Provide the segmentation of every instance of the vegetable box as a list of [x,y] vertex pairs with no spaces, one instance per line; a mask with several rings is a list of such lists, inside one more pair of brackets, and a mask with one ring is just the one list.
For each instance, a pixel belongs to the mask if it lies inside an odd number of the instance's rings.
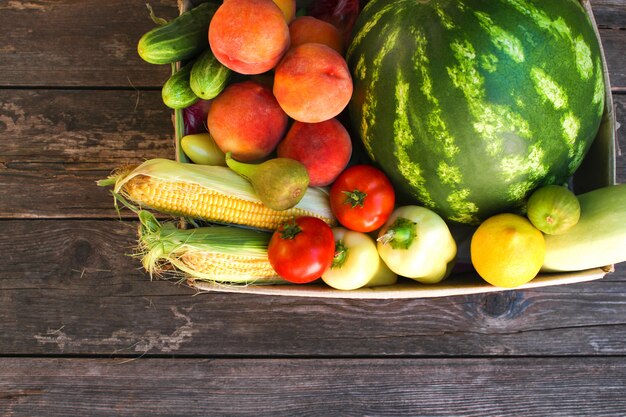
[[[304,297],[376,299],[436,297],[502,291],[506,289],[493,286],[485,282],[469,268],[465,273],[461,270],[438,284],[421,284],[412,280],[400,278],[395,285],[344,291],[331,288],[319,280],[309,284],[297,285],[232,285],[193,280],[189,279],[187,284],[201,291],[212,291]],[[607,66],[602,52],[605,81],[605,106],[601,126],[593,144],[583,163],[571,179],[574,191],[578,194],[606,186],[615,184],[615,154],[616,126]],[[607,265],[603,267],[567,273],[541,273],[529,283],[517,288],[521,289],[557,285],[563,285],[599,279],[613,271],[613,265]],[[470,265],[469,244],[474,229],[468,227],[453,231],[458,247],[458,263]],[[178,0],[180,14],[186,11],[203,1]],[[580,0],[591,19],[598,39],[599,35],[589,1]],[[175,137],[176,159],[180,161],[179,137]],[[175,122],[179,127],[182,122],[179,117],[175,117]]]

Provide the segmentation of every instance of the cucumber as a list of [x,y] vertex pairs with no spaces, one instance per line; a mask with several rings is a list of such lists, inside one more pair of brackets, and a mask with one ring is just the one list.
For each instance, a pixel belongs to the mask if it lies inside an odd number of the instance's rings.
[[195,61],[191,70],[190,79],[190,86],[194,93],[199,97],[206,100],[214,98],[224,89],[230,78],[231,70],[226,67],[218,61],[210,48],[207,48]]
[[165,83],[162,88],[162,98],[165,105],[173,109],[183,109],[193,104],[199,99],[191,89],[189,84],[190,74],[193,63],[189,63],[172,75]]
[[542,268],[543,272],[577,271],[610,265],[626,261],[626,184],[621,184],[601,188],[578,196],[581,209],[581,215],[577,224],[561,235],[545,235],[546,255]]
[[208,45],[208,29],[212,18],[219,5],[212,2],[206,2],[184,13],[165,24],[155,28],[144,34],[139,40],[137,49],[140,57],[151,64],[166,64],[189,59],[201,53]]

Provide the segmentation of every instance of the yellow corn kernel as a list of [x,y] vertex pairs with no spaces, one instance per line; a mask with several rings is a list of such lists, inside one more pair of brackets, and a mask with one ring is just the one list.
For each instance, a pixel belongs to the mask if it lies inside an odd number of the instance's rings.
[[205,220],[210,222],[239,225],[272,231],[288,221],[301,216],[312,216],[320,219],[332,226],[337,224],[330,206],[328,191],[318,187],[308,187],[298,204],[290,209],[277,211],[269,208],[262,202],[249,181],[227,167],[191,164],[156,158],[148,160],[136,167],[126,167],[115,170],[108,178],[98,181],[98,185],[105,186],[114,185],[113,193],[117,201],[121,201],[133,210],[138,210],[132,203],[150,208],[167,214]]
[[250,201],[204,187],[194,183],[165,181],[158,178],[142,175],[137,175],[125,183],[121,191],[123,195],[136,203],[164,213],[180,216],[184,216],[213,222],[243,225],[268,230],[274,230],[287,221],[299,216],[314,216],[331,225],[335,224],[334,219],[296,207],[281,211],[271,210],[260,201]]
[[231,226],[210,226],[186,229],[179,229],[174,222],[160,223],[153,214],[144,209],[137,212],[140,221],[138,245],[134,255],[141,259],[142,265],[151,276],[187,277],[188,281],[205,281],[229,284],[273,284],[286,282],[273,269],[268,258],[268,245],[272,235],[268,232]]
[[228,281],[229,278],[236,277],[239,279],[242,277],[249,277],[257,282],[261,282],[266,279],[276,280],[277,275],[266,257],[262,258],[256,257],[235,255],[212,252],[186,252],[180,259],[188,268],[202,275],[212,276],[217,281]]

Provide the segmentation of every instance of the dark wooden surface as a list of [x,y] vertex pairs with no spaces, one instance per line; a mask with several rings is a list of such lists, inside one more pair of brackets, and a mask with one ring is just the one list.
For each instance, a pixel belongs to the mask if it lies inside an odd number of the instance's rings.
[[[166,281],[151,281],[129,255],[134,244],[136,224],[129,215],[119,220],[107,191],[94,186],[115,165],[172,155],[170,112],[161,104],[159,87],[167,75],[167,69],[143,63],[135,53],[136,40],[152,26],[143,1],[0,1],[0,27],[4,28],[0,49],[0,209],[0,416],[75,416],[316,415],[607,416],[626,416],[626,265],[618,265],[615,272],[596,282],[538,289],[432,299],[386,300],[307,299],[229,294],[196,294],[192,289]],[[618,123],[626,124],[626,0],[596,0],[592,2],[609,66]],[[158,14],[171,18],[177,14],[174,0],[151,1]],[[618,182],[626,182],[626,156],[617,156]],[[620,146],[626,150],[624,128],[618,134]]]

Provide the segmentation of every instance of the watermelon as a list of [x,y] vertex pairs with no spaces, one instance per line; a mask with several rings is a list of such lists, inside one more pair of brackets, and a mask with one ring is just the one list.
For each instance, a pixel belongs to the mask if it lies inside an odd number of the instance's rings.
[[370,158],[388,174],[400,194],[437,212],[448,221],[466,224],[477,224],[495,213],[522,210],[528,194],[541,185],[565,183],[582,161],[597,133],[604,109],[605,87],[601,50],[590,18],[578,0],[372,0],[363,10],[356,23],[347,56],[354,83],[353,98],[349,105],[350,119]]

